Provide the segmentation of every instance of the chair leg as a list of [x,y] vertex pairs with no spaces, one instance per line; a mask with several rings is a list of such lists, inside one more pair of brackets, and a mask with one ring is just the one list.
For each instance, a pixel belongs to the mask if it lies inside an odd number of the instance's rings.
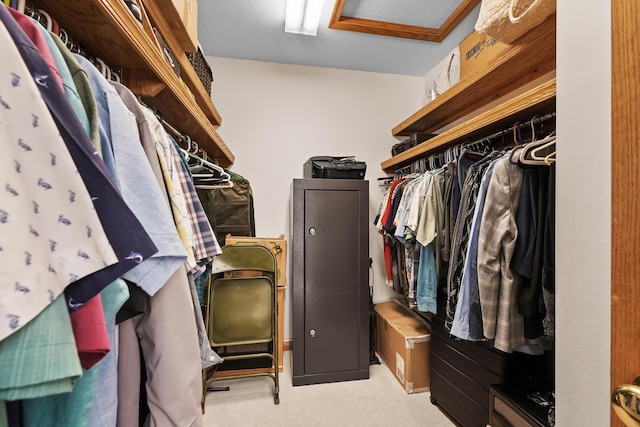
[[280,403],[279,398],[279,363],[278,342],[278,338],[277,333],[274,337],[273,345],[274,353],[274,385],[275,389],[274,398],[274,404],[278,405]]
[[278,405],[280,403],[279,398],[279,347],[278,349],[279,342],[278,317],[278,313],[279,309],[281,309],[278,305],[277,292],[277,288],[274,288],[274,305],[272,321],[272,329],[273,333],[272,336],[274,363],[274,404]]
[[228,391],[230,391],[230,386],[221,386],[217,387],[208,385],[208,379],[212,377],[215,373],[217,369],[217,365],[213,366],[202,370],[202,386],[201,409],[203,415],[205,412],[205,408],[206,398],[207,392]]
[[207,370],[206,368],[202,370],[202,387],[201,406],[201,410],[202,414],[205,414],[205,407],[207,388],[207,373],[206,375]]
[[280,403],[279,398],[279,367],[277,361],[277,356],[276,358],[276,363],[274,363],[275,367],[274,378],[275,393],[274,394],[274,402],[277,406]]

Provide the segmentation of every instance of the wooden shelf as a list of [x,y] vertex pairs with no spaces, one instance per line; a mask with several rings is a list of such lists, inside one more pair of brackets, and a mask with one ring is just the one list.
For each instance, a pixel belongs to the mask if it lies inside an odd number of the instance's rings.
[[[197,37],[192,37],[197,34],[197,17],[198,7],[197,0],[154,0],[154,2],[163,13],[162,14],[165,21],[169,24],[172,34],[174,34],[174,39],[178,41],[182,51],[194,53],[197,51]],[[162,34],[169,34],[163,31]]]
[[[181,47],[180,43],[174,37],[164,38],[168,46],[175,56],[180,66],[180,76],[190,90],[195,96],[196,102],[215,126],[221,125],[222,121],[221,117],[212,102],[210,97]],[[161,9],[155,0],[145,0],[144,4],[150,17],[157,27],[161,34],[169,34],[173,32],[171,26],[165,18]]]
[[488,62],[486,66],[471,73],[448,90],[392,129],[393,136],[407,136],[417,133],[432,133],[481,108],[555,69],[555,15],[552,15],[538,27],[524,36],[515,44],[509,46],[502,54]]
[[381,167],[386,173],[393,174],[397,168],[407,165],[416,159],[428,155],[428,154],[473,138],[479,138],[488,133],[496,132],[513,124],[518,117],[547,113],[555,109],[556,85],[556,79],[553,78],[497,106],[414,147],[381,163]]
[[[164,119],[179,130],[189,134],[212,157],[216,158],[222,167],[229,167],[234,161],[235,157],[214,129],[221,124],[221,118],[181,49],[173,51],[185,73],[182,77],[184,84],[177,77],[159,49],[149,27],[149,21],[144,19],[145,27],[135,19],[122,0],[70,0],[63,2],[52,0],[39,0],[33,5],[48,12],[71,37],[82,44],[88,51],[104,60],[110,67],[123,67],[125,84],[137,95],[158,108]],[[177,43],[172,33],[163,31],[166,25],[154,0],[144,0],[144,5],[171,49],[176,49]]]

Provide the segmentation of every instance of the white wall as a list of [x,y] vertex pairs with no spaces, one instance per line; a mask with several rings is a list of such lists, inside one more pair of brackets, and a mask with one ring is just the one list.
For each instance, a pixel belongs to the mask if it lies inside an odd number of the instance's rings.
[[556,421],[558,426],[609,426],[610,336],[610,247],[611,101],[610,2],[590,2],[586,8],[584,0],[564,0],[557,2],[557,62],[558,160],[556,260],[556,316],[557,324],[556,347],[556,386],[557,404]]
[[[404,76],[213,57],[208,57],[214,76],[212,98],[222,117],[222,125],[218,131],[237,159],[231,169],[249,179],[254,192],[256,227],[256,234],[261,237],[273,237],[284,234],[289,242],[290,202],[291,181],[295,178],[302,178],[304,162],[311,156],[323,155],[344,156],[351,155],[367,163],[366,179],[370,181],[370,225],[374,219],[384,191],[377,185],[376,178],[384,176],[379,164],[391,156],[391,147],[397,140],[391,136],[391,129],[417,110],[420,106],[423,82],[421,77]],[[375,302],[392,298],[393,292],[384,283],[382,239],[371,224],[370,229],[370,256],[374,261],[374,298]],[[284,339],[291,339],[291,281],[288,276],[287,281]]]

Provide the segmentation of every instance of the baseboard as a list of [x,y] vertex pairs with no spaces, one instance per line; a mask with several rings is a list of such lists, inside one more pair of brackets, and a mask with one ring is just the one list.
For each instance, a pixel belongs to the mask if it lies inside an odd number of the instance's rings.
[[292,349],[292,340],[290,339],[288,340],[283,340],[283,351],[291,351]]

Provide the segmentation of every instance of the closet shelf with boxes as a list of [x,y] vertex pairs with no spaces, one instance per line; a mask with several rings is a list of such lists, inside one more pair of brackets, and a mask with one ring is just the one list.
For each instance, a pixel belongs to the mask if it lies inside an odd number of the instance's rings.
[[[432,133],[470,114],[476,114],[480,109],[489,107],[501,98],[555,71],[555,14],[538,27],[524,36],[516,44],[506,45],[496,42],[489,37],[483,39],[475,33],[464,40],[478,41],[469,46],[461,42],[461,73],[460,80],[445,92],[430,102],[392,129],[392,136],[408,136],[418,133]],[[397,164],[408,161],[425,153],[423,146],[402,157],[396,156],[382,163],[382,168],[387,171]],[[436,149],[440,147],[431,141],[429,145]],[[526,101],[522,108],[530,108]],[[541,91],[546,92],[546,88],[540,87]]]
[[555,105],[556,85],[556,79],[554,77],[537,86],[500,104],[495,107],[437,135],[430,139],[395,156],[381,163],[381,167],[385,172],[393,174],[395,170],[435,151],[441,150],[470,139],[482,137],[490,133],[505,129],[514,123],[519,118],[526,117],[530,118],[537,114],[543,114],[553,110]]
[[33,1],[33,7],[47,11],[71,37],[82,42],[82,46],[95,55],[101,58],[111,67],[120,67],[123,71],[122,82],[145,102],[159,111],[164,119],[195,140],[221,166],[226,168],[234,163],[234,155],[216,131],[222,120],[208,93],[185,53],[197,52],[197,42],[194,31],[185,29],[186,24],[178,26],[176,16],[182,16],[184,21],[193,25],[197,20],[197,1],[136,0],[141,12],[141,21],[137,20],[123,1],[91,0],[75,0],[63,3],[50,0]]
[[[530,335],[539,333],[540,345],[529,354],[519,340],[500,342],[490,320],[485,317],[485,285],[488,281],[485,257],[491,235],[502,231],[485,232],[481,228],[488,223],[487,230],[498,227],[500,217],[475,213],[473,204],[482,201],[485,212],[489,203],[489,192],[496,191],[491,178],[499,175],[512,209],[519,204],[519,196],[515,195],[516,181],[544,179],[534,191],[543,210],[539,217],[548,221],[532,233],[534,241],[553,242],[553,181],[549,181],[556,170],[548,166],[555,161],[555,151],[548,156],[549,163],[540,161],[528,171],[512,162],[507,162],[514,140],[526,147],[525,141],[518,134],[547,137],[555,143],[554,123],[556,96],[555,61],[555,14],[510,45],[497,43],[487,36],[475,33],[465,39],[478,41],[460,48],[461,63],[475,61],[472,68],[461,71],[460,80],[394,128],[391,133],[396,137],[410,136],[417,140],[420,134],[436,134],[382,162],[381,169],[394,177],[384,202],[388,203],[376,223],[391,254],[386,277],[409,308],[431,322],[431,346],[429,358],[431,400],[458,425],[483,427],[507,422],[518,423],[502,408],[507,405],[523,413],[527,411],[510,393],[512,389],[530,392],[539,391],[528,387],[540,386],[540,390],[553,392],[553,328],[543,322],[536,323],[536,328],[545,325],[545,332],[525,332],[522,341],[527,343]],[[419,193],[420,180],[429,182],[438,180],[443,191],[433,190],[421,205],[423,211],[439,212],[438,201],[427,209],[427,199],[445,201],[446,207],[433,225],[422,230],[422,217],[416,229],[406,225],[416,236],[407,235],[391,208],[400,193]],[[471,268],[483,275],[478,303],[475,308],[466,300],[461,304],[469,304],[471,318],[458,319],[462,287],[466,298],[473,298],[473,285],[460,285],[461,280],[476,281],[475,293],[479,292],[476,278],[464,279],[472,262],[477,261]],[[501,251],[495,261],[503,268],[511,269],[510,256]],[[445,182],[459,186],[460,205],[456,213],[453,191],[446,188]],[[425,253],[434,258],[432,271],[426,273],[421,266]],[[498,402],[493,385],[510,384],[502,390],[504,403]],[[399,242],[408,236],[421,243],[419,250]],[[500,301],[494,300],[503,309],[503,286],[521,286],[500,282]],[[394,267],[413,271],[407,277],[394,273]],[[544,258],[553,266],[553,246]],[[488,169],[494,174],[489,180],[480,182]],[[536,421],[525,425],[551,425],[535,417]],[[427,280],[428,296],[423,291],[421,280]],[[408,218],[412,215],[404,205],[402,213]],[[554,283],[553,275],[542,279]],[[515,213],[506,206],[506,212],[515,217]],[[503,240],[497,245],[505,252]],[[430,279],[420,279],[424,272]],[[460,157],[470,151],[468,159]],[[401,238],[390,242],[399,233]],[[534,300],[542,299],[542,292]]]

